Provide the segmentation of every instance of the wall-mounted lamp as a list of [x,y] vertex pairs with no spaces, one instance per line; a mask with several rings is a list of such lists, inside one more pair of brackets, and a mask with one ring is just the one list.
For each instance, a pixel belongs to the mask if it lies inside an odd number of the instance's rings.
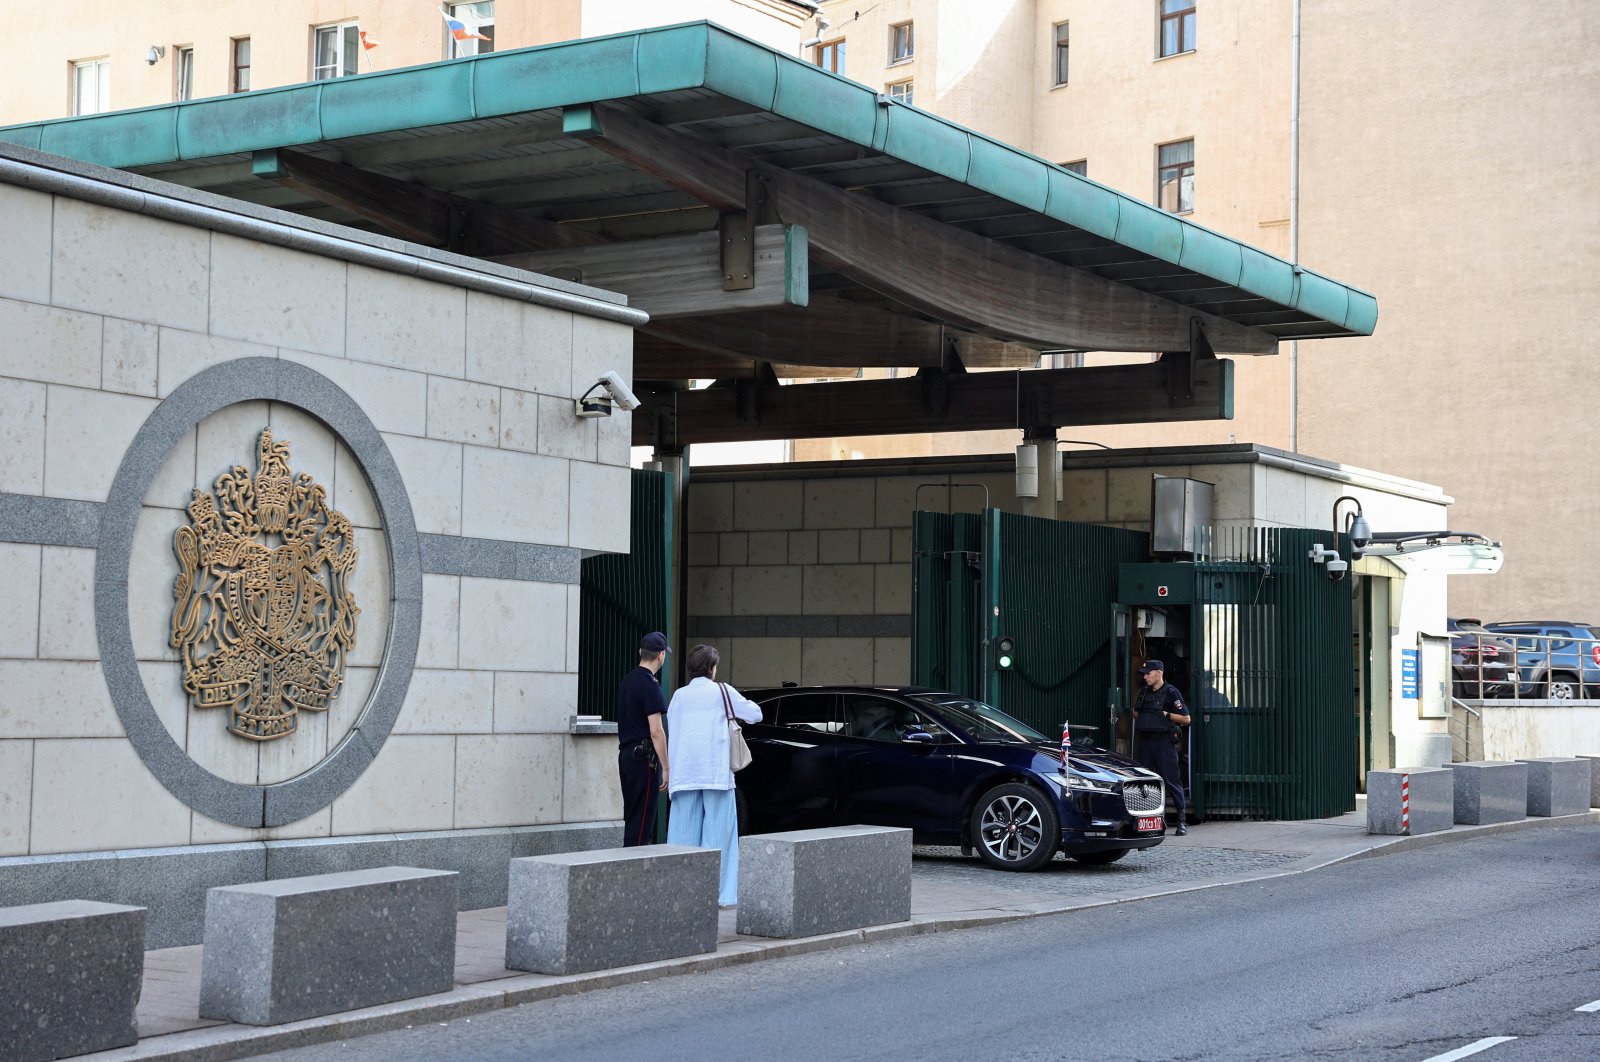
[[165,46],[159,45],[153,45],[148,48],[145,59],[147,64],[152,66],[165,57],[166,51]]
[[1350,502],[1354,507],[1354,511],[1346,514],[1345,533],[1350,537],[1352,545],[1352,560],[1360,560],[1363,551],[1372,541],[1373,535],[1370,527],[1364,516],[1360,501],[1352,496],[1342,496],[1335,501],[1333,508],[1333,530],[1339,530],[1339,508],[1342,502]]

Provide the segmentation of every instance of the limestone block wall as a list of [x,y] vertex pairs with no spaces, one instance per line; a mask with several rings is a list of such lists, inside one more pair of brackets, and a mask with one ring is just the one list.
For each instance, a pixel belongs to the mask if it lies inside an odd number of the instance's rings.
[[986,485],[993,506],[1015,511],[1014,476],[1005,463],[987,457],[928,465],[925,472],[903,462],[856,462],[843,467],[829,463],[693,470],[686,503],[687,544],[685,648],[701,641],[716,645],[722,657],[718,678],[748,686],[792,682],[905,684],[910,678],[912,515],[920,485],[922,509],[945,512],[982,509],[984,491],[967,486],[949,490],[951,482]]
[[[576,420],[570,401],[607,369],[630,375],[631,323],[613,296],[551,281],[557,300],[527,297],[545,280],[507,270],[469,277],[469,262],[369,237],[330,236],[334,228],[288,218],[293,239],[258,239],[176,218],[0,180],[0,546],[0,856],[606,820],[620,816],[609,740],[568,734],[577,694],[578,561],[585,552],[628,550],[629,419]],[[413,512],[421,556],[421,630],[410,684],[392,730],[367,769],[332,802],[288,825],[254,829],[219,822],[178,797],[141,761],[114,706],[97,644],[95,563],[101,511],[130,443],[160,403],[203,370],[253,357],[308,366],[356,401],[392,455]],[[200,421],[166,455],[146,494],[131,548],[127,615],[143,688],[178,749],[220,779],[261,786],[302,777],[348,736],[372,689],[394,614],[385,531],[368,477],[340,435],[285,396],[232,403]],[[172,543],[192,494],[236,464],[254,471],[256,441],[265,427],[291,444],[291,468],[311,475],[353,524],[361,556],[352,590],[362,611],[345,685],[327,713],[303,713],[298,734],[258,744],[227,733],[224,711],[193,709],[182,689],[178,655],[168,642],[177,569]],[[341,239],[356,239],[358,255],[325,250]],[[162,186],[133,179],[157,199]]]

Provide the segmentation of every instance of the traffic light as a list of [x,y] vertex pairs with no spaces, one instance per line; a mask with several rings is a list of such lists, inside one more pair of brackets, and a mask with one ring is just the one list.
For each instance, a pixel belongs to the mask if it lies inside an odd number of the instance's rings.
[[1015,640],[1007,635],[996,638],[995,644],[995,665],[998,670],[1010,670],[1015,664]]

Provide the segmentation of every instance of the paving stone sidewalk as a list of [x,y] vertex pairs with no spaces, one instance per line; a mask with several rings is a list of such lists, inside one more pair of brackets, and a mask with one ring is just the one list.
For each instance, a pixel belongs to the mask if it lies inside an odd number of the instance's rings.
[[912,919],[908,922],[796,940],[775,940],[737,935],[734,910],[721,911],[718,945],[715,953],[581,975],[548,977],[504,968],[505,908],[463,912],[458,921],[455,991],[266,1029],[198,1018],[201,948],[193,946],[147,952],[143,991],[137,1014],[141,1040],[133,1047],[79,1057],[96,1060],[181,1059],[203,1062],[239,1058],[430,1022],[446,1021],[545,998],[894,937],[958,929],[1308,871],[1345,860],[1525,828],[1600,822],[1600,813],[1455,829],[1412,838],[1367,835],[1364,808],[1337,818],[1299,822],[1209,823],[1109,866],[1089,867],[1061,857],[1031,875],[997,872],[954,849],[917,847],[912,877]]

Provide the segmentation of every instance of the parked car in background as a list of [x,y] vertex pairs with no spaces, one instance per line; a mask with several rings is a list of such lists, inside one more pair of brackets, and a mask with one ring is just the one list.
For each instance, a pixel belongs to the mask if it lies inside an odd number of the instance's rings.
[[1162,779],[1126,757],[1082,743],[1074,743],[1067,770],[1062,769],[1059,744],[1002,711],[954,693],[915,687],[840,686],[749,689],[744,694],[762,706],[763,722],[744,727],[753,760],[736,778],[744,833],[860,824],[911,828],[917,842],[975,849],[988,864],[1001,869],[1027,871],[1046,865],[1058,850],[1083,863],[1106,864],[1165,839],[1165,794]]
[[1513,697],[1518,694],[1520,683],[1514,660],[1515,648],[1511,640],[1488,631],[1477,619],[1448,619],[1446,625],[1451,634],[1453,691],[1455,697],[1469,700]]
[[1516,650],[1515,661],[1521,686],[1520,696],[1564,700],[1600,696],[1600,626],[1566,621],[1505,621],[1485,625],[1488,630],[1511,640]]

